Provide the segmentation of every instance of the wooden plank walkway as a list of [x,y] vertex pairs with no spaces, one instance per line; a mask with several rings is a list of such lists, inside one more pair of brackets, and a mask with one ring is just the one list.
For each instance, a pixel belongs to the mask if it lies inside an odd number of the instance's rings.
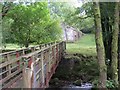
[[23,86],[23,78],[22,77],[19,79],[11,85],[12,86],[8,88],[22,88]]

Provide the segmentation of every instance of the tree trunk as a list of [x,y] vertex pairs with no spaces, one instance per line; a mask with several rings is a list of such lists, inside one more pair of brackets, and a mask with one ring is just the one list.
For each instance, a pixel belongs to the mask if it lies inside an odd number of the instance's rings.
[[112,51],[111,55],[112,53],[112,64],[111,68],[112,72],[112,78],[116,83],[117,85],[118,83],[118,69],[117,71],[118,65],[118,40],[119,26],[119,11],[118,6],[119,8],[119,4],[117,1],[115,4],[115,10],[114,19],[115,17],[114,22],[113,30],[112,39],[112,48],[111,53]]
[[[118,42],[119,40],[118,45],[118,54],[119,66],[118,70],[119,72],[118,78],[119,80],[119,88],[120,86],[120,18],[119,20],[119,38]],[[120,8],[119,11],[120,12]],[[120,13],[119,14],[120,17]],[[120,6],[120,5],[119,4],[119,6]]]
[[[119,65],[118,70],[119,74],[118,72],[119,85],[120,88],[120,26],[119,29],[119,38],[118,42],[119,40],[118,45],[118,56],[119,54],[118,59],[119,64],[117,65]],[[119,21],[119,23],[120,23],[120,22]]]
[[94,18],[96,29],[95,35],[96,43],[97,55],[99,66],[99,73],[100,71],[99,78],[99,88],[106,88],[107,73],[107,68],[105,62],[105,52],[103,43],[102,32],[101,21],[100,12],[99,3],[95,1],[93,2],[94,6]]
[[[118,46],[118,55],[119,65],[118,69],[119,73],[118,77],[119,81],[119,89],[120,87],[120,18],[119,20],[119,33]],[[120,11],[120,3],[119,5],[119,13]],[[119,15],[120,17],[120,12]]]

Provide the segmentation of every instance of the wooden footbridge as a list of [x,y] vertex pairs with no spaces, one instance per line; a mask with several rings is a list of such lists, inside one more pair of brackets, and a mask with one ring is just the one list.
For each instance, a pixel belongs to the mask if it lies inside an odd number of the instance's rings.
[[64,42],[56,42],[54,43],[50,43],[42,45],[38,45],[38,46],[31,47],[24,49],[13,51],[8,52],[0,54],[0,87],[1,89],[14,88],[45,88],[49,87],[49,82],[52,76],[55,72],[55,70],[57,67],[60,61],[64,55],[64,52],[66,48],[66,43]]

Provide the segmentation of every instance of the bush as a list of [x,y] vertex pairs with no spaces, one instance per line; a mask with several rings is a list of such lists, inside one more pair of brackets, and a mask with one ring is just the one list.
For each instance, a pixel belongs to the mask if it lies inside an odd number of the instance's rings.
[[115,82],[114,80],[107,80],[106,85],[107,88],[117,88],[118,86]]
[[[107,80],[106,82],[106,86],[108,89],[112,89],[113,90],[113,87],[114,89],[118,87],[118,86],[115,82],[114,80]],[[97,88],[98,86],[99,81],[98,80],[94,80],[93,83],[94,87]]]
[[94,27],[90,27],[92,28],[87,28],[81,29],[82,32],[86,34],[89,34],[94,33],[95,29],[94,31]]

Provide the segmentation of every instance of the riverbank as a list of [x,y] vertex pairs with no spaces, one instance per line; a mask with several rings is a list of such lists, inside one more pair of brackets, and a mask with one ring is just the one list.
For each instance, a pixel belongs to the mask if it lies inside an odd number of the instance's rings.
[[88,56],[80,54],[76,54],[78,53],[74,54],[66,55],[60,63],[57,69],[56,68],[56,72],[53,76],[50,82],[50,87],[55,88],[67,87],[67,86],[69,87],[71,85],[80,86],[84,83],[91,83],[89,84],[94,85],[95,81],[98,80],[98,74],[99,76],[98,67],[96,56]]

